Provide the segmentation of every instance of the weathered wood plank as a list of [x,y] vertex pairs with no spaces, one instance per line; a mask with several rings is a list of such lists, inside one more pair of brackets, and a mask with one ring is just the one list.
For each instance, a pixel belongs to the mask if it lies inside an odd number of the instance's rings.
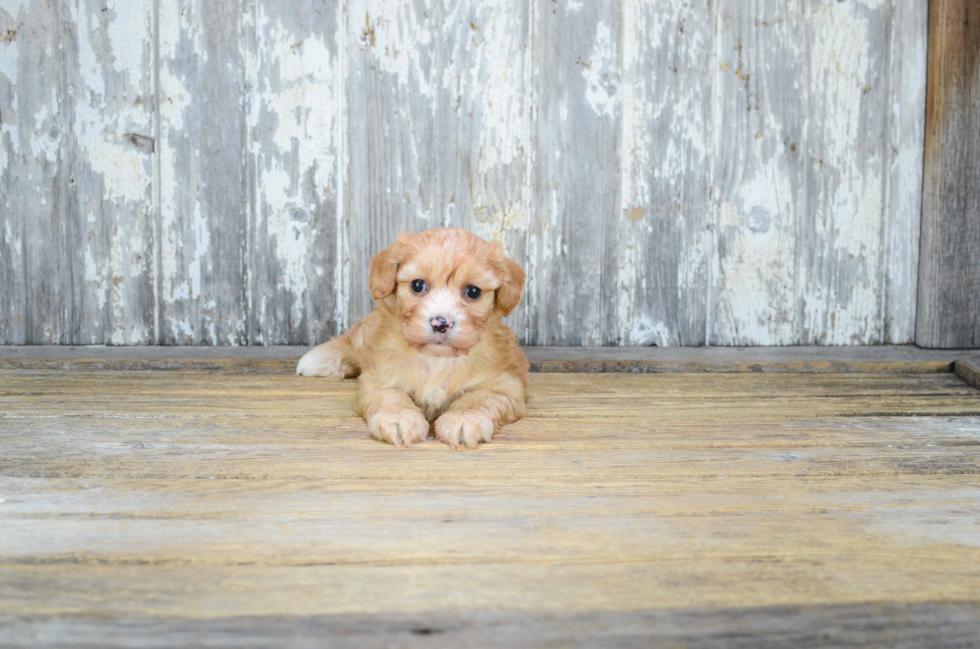
[[[0,239],[0,343],[311,343],[330,336],[370,310],[365,274],[369,258],[403,230],[458,224],[498,241],[530,271],[526,304],[513,318],[519,336],[534,344],[838,344],[907,342],[912,338],[920,185],[926,1],[728,0],[717,3],[509,3],[493,0],[387,3],[374,0],[282,7],[255,0],[233,7],[210,0],[161,0],[156,44],[151,0],[128,3],[60,0],[52,6],[23,0],[1,10],[0,139],[4,201]],[[969,217],[964,228],[922,242],[940,257],[975,240]],[[973,323],[976,294],[970,277],[954,300]],[[963,54],[961,79],[972,79],[974,60]],[[152,140],[157,81],[160,141]],[[922,276],[950,275],[928,260]],[[975,165],[953,161],[950,167],[968,175]]]
[[[350,234],[352,267],[350,293],[352,321],[370,312],[370,294],[365,290],[370,257],[391,243],[399,232],[443,226],[461,226],[502,243],[510,256],[523,264],[527,224],[527,187],[529,101],[527,96],[528,6],[488,0],[460,3],[391,3],[368,0],[352,3],[349,23],[351,175],[352,216]],[[519,313],[514,318],[521,329],[523,316]]]
[[393,3],[376,0],[358,0],[350,4],[348,31],[350,113],[359,117],[350,121],[351,156],[350,161],[351,196],[350,249],[351,260],[350,315],[352,323],[367,315],[372,307],[371,294],[366,290],[370,258],[393,242],[398,233],[442,226],[444,198],[436,193],[439,187],[435,180],[441,168],[434,141],[442,134],[437,115],[442,78],[438,65],[442,4],[414,2]]
[[[523,349],[531,364],[532,372],[721,373],[758,372],[769,373],[926,373],[951,371],[952,364],[959,360],[980,362],[980,352],[973,350],[924,350],[909,346],[874,346],[862,347],[689,348],[619,347],[591,348],[549,347],[527,347]],[[118,370],[163,369],[194,369],[212,371],[263,372],[292,374],[297,361],[307,347],[255,347],[245,348],[197,347],[175,348],[143,347],[72,347],[0,346],[0,369],[95,369]]]
[[71,125],[72,101],[67,92],[65,54],[61,46],[62,30],[69,30],[68,18],[61,15],[59,4],[40,0],[23,0],[5,3],[1,10],[3,35],[0,42],[0,165],[3,188],[3,230],[0,234],[0,267],[4,276],[0,301],[0,339],[4,342],[40,344],[71,343],[72,300],[71,261],[75,247],[67,228],[71,218],[68,202],[70,165],[62,144]]
[[757,344],[798,344],[802,336],[798,314],[801,297],[799,282],[799,241],[804,195],[804,144],[807,62],[804,35],[807,16],[803,2],[722,2],[718,9],[718,59],[714,73],[716,110],[714,176],[716,196],[715,239],[711,293],[712,325],[709,343],[720,345]]
[[676,608],[653,611],[619,612],[595,611],[583,614],[543,614],[511,611],[321,616],[262,616],[195,619],[156,617],[131,617],[108,620],[74,615],[0,616],[0,639],[12,649],[36,646],[36,638],[43,637],[47,647],[135,648],[157,643],[190,647],[206,638],[207,647],[239,649],[245,642],[264,647],[316,646],[326,637],[336,649],[408,648],[437,646],[502,648],[603,647],[641,648],[664,645],[685,649],[767,649],[790,646],[802,649],[825,647],[858,648],[882,644],[897,649],[918,649],[925,646],[948,649],[970,646],[980,633],[980,607],[970,602],[923,602],[912,604],[887,603],[838,605],[717,608]]
[[[646,422],[653,416],[661,421],[682,420],[702,409],[702,418],[749,413],[758,408],[760,399],[773,408],[773,419],[781,406],[793,410],[796,417],[836,417],[859,413],[902,416],[921,414],[975,416],[980,406],[980,395],[949,372],[905,375],[883,374],[706,374],[654,375],[614,374],[539,374],[532,379],[532,399],[536,403],[528,417],[615,418]],[[171,393],[175,398],[168,405],[168,417],[205,416],[275,417],[290,408],[293,416],[343,417],[361,423],[354,415],[357,381],[307,380],[295,377],[242,375],[235,383],[237,392],[229,394],[226,386],[209,387],[213,382],[208,373],[92,373],[73,379],[46,371],[16,373],[2,371],[7,383],[4,392],[5,415],[16,418],[33,417],[38,390],[52,395],[64,417],[123,416],[153,404],[154,400]],[[82,378],[101,381],[100,397],[79,386]],[[593,396],[585,403],[575,395],[587,393]],[[142,386],[139,394],[131,393],[134,382]],[[674,405],[666,409],[659,401],[668,400]],[[705,410],[705,400],[712,402],[712,411]]]
[[[371,440],[352,410],[356,382],[245,375],[222,377],[200,372],[2,372],[0,410],[5,433],[0,469],[0,644],[127,646],[130,637],[193,645],[205,634],[211,644],[291,644],[324,633],[343,646],[407,645],[419,639],[450,644],[648,646],[652,638],[690,646],[871,645],[972,640],[980,591],[980,540],[977,536],[980,394],[952,375],[533,376],[528,415],[478,452],[458,453],[433,443],[403,453]],[[901,416],[868,416],[884,407]]]
[[[431,145],[437,148],[441,170],[435,180],[440,186],[435,193],[443,200],[442,225],[463,227],[487,239],[501,242],[507,255],[525,267],[531,200],[528,177],[533,158],[531,147],[531,24],[532,2],[516,3],[498,0],[474,0],[465,3],[450,2],[445,4],[440,36],[432,41],[438,48],[442,79],[436,116],[441,134]],[[520,338],[525,335],[527,304],[525,300],[508,319]]]
[[70,100],[66,108],[72,120],[63,131],[62,145],[68,166],[66,228],[71,232],[70,277],[66,279],[60,300],[70,304],[72,316],[67,340],[76,343],[144,344],[154,339],[156,288],[154,281],[156,237],[153,186],[153,164],[155,149],[155,54],[153,36],[154,3],[150,0],[115,2],[84,0],[61,3],[64,28],[62,45]]
[[248,167],[249,183],[248,274],[248,343],[253,344],[311,344],[336,335],[344,324],[348,295],[345,272],[347,179],[345,117],[347,111],[343,49],[344,3],[326,4],[318,0],[284,4],[267,0],[255,0],[247,5],[244,17],[246,80],[249,133]]
[[[838,559],[824,553],[794,561],[771,556],[699,561],[692,559],[572,565],[508,563],[425,565],[264,567],[260,566],[191,567],[51,565],[0,565],[0,605],[23,615],[83,615],[87,618],[153,616],[197,619],[227,616],[379,614],[417,614],[434,611],[497,610],[520,606],[519,610],[547,614],[608,611],[650,610],[710,605],[715,609],[745,606],[750,593],[759,606],[800,606],[810,604],[865,604],[868,600],[899,604],[941,601],[976,603],[974,551],[953,557],[967,561],[959,565],[923,554],[883,557],[867,565]],[[683,587],[693,583],[717,584],[725,594],[707,598],[701,589]],[[939,585],[940,581],[949,583],[945,591]]]
[[[26,89],[18,87],[18,80],[24,70],[30,66],[31,55],[45,46],[42,40],[26,40],[26,31],[44,29],[43,21],[51,21],[49,16],[37,17],[36,21],[30,21],[31,2],[24,2],[19,5],[0,7],[0,197],[2,204],[0,215],[0,285],[4,286],[0,298],[0,342],[11,344],[22,344],[28,341],[26,320],[28,308],[26,296],[25,235],[23,218],[17,212],[26,207],[32,197],[24,195],[25,191],[35,193],[23,180],[34,171],[29,167],[44,164],[33,156],[20,153],[26,142],[27,111],[17,111],[22,104],[27,110],[31,101],[27,96],[21,99]],[[19,44],[18,37],[26,42]]]
[[804,344],[905,343],[911,341],[915,309],[911,295],[918,254],[917,231],[922,118],[918,108],[924,105],[924,62],[915,54],[924,50],[924,3],[839,3],[821,1],[797,3],[752,3],[747,12],[741,2],[720,8],[720,28],[717,145],[720,149],[715,180],[720,196],[718,200],[712,344]]
[[923,197],[921,257],[918,290],[917,344],[928,347],[980,347],[980,190],[980,23],[980,11],[972,0],[933,0],[929,7],[929,86],[926,124],[925,173]]
[[246,171],[247,123],[244,107],[243,5],[215,0],[159,0],[160,168],[160,329],[157,342],[165,344],[238,344],[247,342],[246,260],[248,187]]
[[[609,219],[602,261],[601,298],[595,298],[603,312],[600,318],[604,333],[592,342],[602,344],[675,346],[704,344],[708,309],[712,209],[710,160],[713,150],[713,119],[716,109],[710,72],[715,55],[715,18],[712,3],[680,1],[651,3],[628,0],[622,4],[622,80],[616,99],[622,105],[619,159],[619,208]],[[611,78],[587,93],[599,92],[604,83],[616,83],[615,75],[607,71],[595,70]],[[573,202],[569,207],[571,215],[578,209]],[[569,270],[577,266],[575,260],[569,260]],[[584,213],[585,219],[594,220],[594,214]],[[582,303],[569,308],[582,310]]]
[[529,305],[527,344],[602,345],[607,339],[609,288],[617,283],[609,280],[609,264],[618,263],[606,256],[612,228],[622,219],[619,176],[622,120],[621,90],[622,78],[622,14],[614,3],[558,3],[541,1],[534,3],[533,36],[535,116],[533,138],[535,152],[532,182],[534,223],[530,224],[528,266],[530,279],[525,292]]
[[909,246],[889,252],[885,239],[888,218],[885,200],[892,156],[887,106],[893,106],[896,89],[890,89],[889,32],[896,27],[892,18],[893,3],[809,0],[805,39],[807,44],[806,127],[803,146],[806,198],[798,237],[801,291],[800,344],[867,344],[885,341],[885,278],[893,265],[906,266],[914,261],[895,257]]
[[955,373],[968,384],[980,391],[980,358],[957,360],[954,366]]
[[887,126],[886,143],[887,172],[884,214],[884,234],[885,242],[883,304],[884,329],[881,341],[891,344],[906,344],[915,341],[923,181],[927,57],[929,0],[891,2],[890,38],[888,43],[889,87],[886,99]]

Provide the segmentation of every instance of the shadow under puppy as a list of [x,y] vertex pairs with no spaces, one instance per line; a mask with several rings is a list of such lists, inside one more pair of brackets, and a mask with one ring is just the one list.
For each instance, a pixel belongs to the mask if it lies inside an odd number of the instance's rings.
[[528,362],[516,342],[514,333],[501,321],[521,302],[526,274],[519,265],[505,256],[501,247],[458,228],[437,228],[414,234],[404,234],[372,259],[369,280],[370,293],[376,301],[374,311],[344,334],[307,352],[299,361],[296,374],[308,376],[360,377],[359,410],[374,437],[398,445],[410,446],[427,439],[432,421],[437,438],[455,448],[476,446],[482,442],[490,442],[500,426],[520,419],[525,413],[524,394],[528,384]]

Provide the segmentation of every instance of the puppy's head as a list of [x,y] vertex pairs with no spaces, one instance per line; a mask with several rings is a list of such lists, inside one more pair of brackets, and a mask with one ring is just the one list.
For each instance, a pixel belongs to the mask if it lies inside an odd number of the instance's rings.
[[402,318],[402,335],[408,343],[424,353],[439,356],[453,356],[466,353],[478,343],[485,327],[492,318],[507,315],[520,303],[526,275],[520,266],[505,256],[501,247],[458,228],[437,228],[414,234],[403,234],[390,246],[372,258],[369,284],[373,299],[383,300]]

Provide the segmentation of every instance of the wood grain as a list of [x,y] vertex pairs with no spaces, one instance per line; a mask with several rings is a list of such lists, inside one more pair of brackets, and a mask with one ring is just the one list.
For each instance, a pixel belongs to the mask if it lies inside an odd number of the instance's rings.
[[[309,344],[327,339],[370,311],[366,279],[369,258],[402,231],[456,224],[498,241],[530,272],[525,302],[511,320],[523,342],[536,345],[840,345],[912,342],[916,315],[926,55],[926,0],[647,2],[620,0],[610,3],[484,0],[274,4],[251,0],[233,6],[213,0],[16,1],[0,11],[0,185],[5,199],[0,218],[0,344]],[[967,196],[962,237],[926,231],[925,249],[938,251],[922,265],[926,285],[954,275],[946,267],[965,266],[966,277],[946,299],[959,315],[949,324],[925,311],[926,329],[969,330],[975,323],[973,266],[960,262],[974,239]],[[970,172],[968,138],[948,137],[963,152],[933,184]],[[976,345],[969,336],[943,345]]]
[[254,0],[247,4],[242,16],[246,75],[244,100],[248,108],[248,173],[247,310],[248,331],[242,333],[242,340],[254,344],[302,344],[334,337],[346,326],[347,299],[345,247],[348,182],[346,160],[345,113],[348,108],[342,39],[345,2],[330,6],[318,0],[287,3]]
[[713,161],[714,186],[717,198],[713,265],[711,343],[719,345],[743,344],[762,339],[793,345],[802,338],[799,324],[800,274],[802,270],[798,259],[805,186],[803,167],[806,157],[803,120],[807,93],[803,79],[806,75],[805,43],[801,38],[808,20],[803,6],[800,2],[758,2],[746,13],[741,2],[722,2],[719,8],[718,59],[711,70],[721,102],[718,111],[742,116],[727,121],[715,136],[718,155]]
[[980,166],[977,162],[980,157],[980,10],[971,0],[938,0],[930,3],[929,22],[929,73],[922,224],[922,253],[918,287],[919,305],[916,334],[916,343],[926,347],[980,347],[980,199]]
[[[528,20],[529,4],[482,0],[469,2],[397,3],[366,0],[352,3],[347,36],[350,66],[351,210],[350,254],[352,260],[350,294],[352,322],[370,313],[371,297],[365,290],[370,257],[391,244],[400,232],[444,226],[460,226],[503,244],[508,255],[523,264],[528,216],[526,207],[529,116],[527,89]],[[522,310],[513,319],[523,331]]]
[[[887,251],[886,217],[904,219],[918,211],[917,205],[885,205],[888,173],[894,161],[903,166],[915,163],[893,156],[887,111],[872,106],[892,106],[903,91],[889,86],[889,75],[878,72],[888,69],[890,40],[883,36],[903,26],[893,21],[892,16],[915,20],[915,13],[893,13],[891,3],[840,3],[830,0],[813,1],[806,32],[809,74],[804,159],[806,198],[799,241],[803,300],[800,305],[800,344],[865,344],[885,341],[885,279],[892,265],[916,264],[914,258],[898,260],[900,252],[915,253],[908,247]],[[911,326],[906,322],[903,329],[911,336]],[[910,303],[912,298],[907,291],[904,298]],[[912,313],[905,307],[906,318]]]
[[65,83],[67,61],[60,45],[64,26],[58,3],[29,0],[5,4],[0,11],[4,29],[0,46],[3,52],[3,71],[0,77],[0,152],[3,191],[2,232],[0,236],[0,266],[3,270],[3,290],[0,299],[0,332],[3,342],[39,344],[66,343],[72,340],[70,329],[72,299],[70,231],[65,230],[72,220],[68,200],[70,163],[62,146],[71,113]]
[[247,120],[243,111],[245,74],[243,50],[243,5],[212,0],[159,0],[160,139],[159,143],[160,187],[159,226],[160,232],[159,312],[160,327],[156,341],[162,344],[242,344],[247,342],[246,264],[248,187],[246,182]]
[[70,274],[63,279],[60,300],[70,305],[71,319],[62,341],[92,344],[139,344],[155,339],[155,266],[156,238],[153,181],[155,150],[155,83],[156,56],[153,37],[154,4],[152,0],[108,3],[94,0],[59,3],[63,34],[60,46],[65,61],[68,98],[64,107],[66,123],[62,135],[62,150],[66,158],[66,196],[65,226]]
[[980,359],[963,359],[956,362],[954,366],[954,370],[955,374],[965,381],[969,385],[980,390]]
[[606,329],[611,301],[609,274],[613,260],[605,254],[611,242],[611,230],[622,218],[618,176],[622,121],[620,99],[622,14],[613,3],[537,3],[534,19],[534,89],[537,106],[533,132],[535,155],[532,183],[533,209],[537,216],[529,234],[529,282],[526,295],[531,311],[526,339],[532,344],[602,345],[610,337]]
[[919,278],[920,234],[922,219],[922,189],[923,185],[927,59],[929,35],[929,2],[894,2],[892,8],[888,45],[888,84],[887,95],[892,107],[886,117],[885,158],[891,158],[885,168],[883,267],[884,285],[882,296],[883,340],[888,343],[905,343],[914,341],[918,303],[917,290]]
[[622,3],[622,83],[619,89],[622,117],[619,157],[619,210],[607,228],[601,292],[604,303],[602,344],[675,346],[705,344],[709,304],[709,265],[711,261],[712,181],[710,158],[714,152],[713,132],[719,99],[710,72],[716,47],[715,10],[711,3],[678,1],[653,3],[630,1]]
[[[975,629],[980,593],[978,519],[980,394],[951,373],[914,375],[846,374],[719,375],[533,374],[527,418],[505,428],[493,443],[473,452],[454,452],[435,441],[405,452],[373,441],[353,411],[357,382],[262,374],[214,374],[207,372],[0,370],[0,527],[0,642],[7,646],[66,643],[126,646],[132,636],[194,646],[205,636],[226,644],[292,645],[321,631],[358,647],[466,637],[478,646],[501,645],[519,634],[527,646],[633,644],[671,637],[684,646],[777,645],[794,636],[801,642],[882,645],[899,636],[931,644],[966,637]],[[276,638],[288,619],[295,633]]]
[[[902,374],[951,372],[956,361],[980,363],[980,353],[975,350],[923,350],[912,346],[812,347],[697,348],[615,347],[594,348],[526,347],[524,351],[534,372],[570,372],[585,373],[608,372],[648,373],[897,373]],[[0,346],[0,368],[8,369],[205,370],[210,371],[291,373],[306,347],[130,347]]]
[[365,317],[372,309],[371,295],[366,290],[370,258],[393,242],[399,233],[441,226],[442,207],[433,182],[442,167],[433,144],[438,136],[439,124],[434,115],[439,105],[438,90],[441,86],[438,64],[439,49],[434,42],[443,16],[443,3],[432,5],[415,2],[392,3],[374,0],[361,0],[350,5],[346,37],[348,52],[350,88],[350,114],[362,116],[349,122],[351,143],[350,174],[351,217],[350,224],[350,325]]
[[643,648],[658,644],[685,649],[767,649],[790,646],[807,649],[831,646],[861,648],[878,643],[900,649],[928,646],[943,649],[970,646],[980,631],[978,605],[961,602],[932,602],[908,605],[868,604],[784,607],[674,609],[653,611],[619,612],[599,611],[574,615],[552,614],[531,615],[502,612],[449,613],[443,612],[396,615],[286,616],[227,617],[205,620],[141,617],[105,620],[74,616],[0,616],[0,636],[11,649],[36,646],[34,639],[42,635],[48,647],[140,647],[152,642],[191,646],[205,636],[208,647],[239,649],[246,641],[260,647],[315,646],[329,637],[331,647],[358,649],[437,646],[502,648],[601,647]]

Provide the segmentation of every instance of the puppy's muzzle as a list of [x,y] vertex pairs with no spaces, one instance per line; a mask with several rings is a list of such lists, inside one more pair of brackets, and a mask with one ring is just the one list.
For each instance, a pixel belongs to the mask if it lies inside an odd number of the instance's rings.
[[431,319],[430,324],[434,332],[442,334],[447,332],[451,327],[452,329],[454,323],[441,316],[438,316]]

